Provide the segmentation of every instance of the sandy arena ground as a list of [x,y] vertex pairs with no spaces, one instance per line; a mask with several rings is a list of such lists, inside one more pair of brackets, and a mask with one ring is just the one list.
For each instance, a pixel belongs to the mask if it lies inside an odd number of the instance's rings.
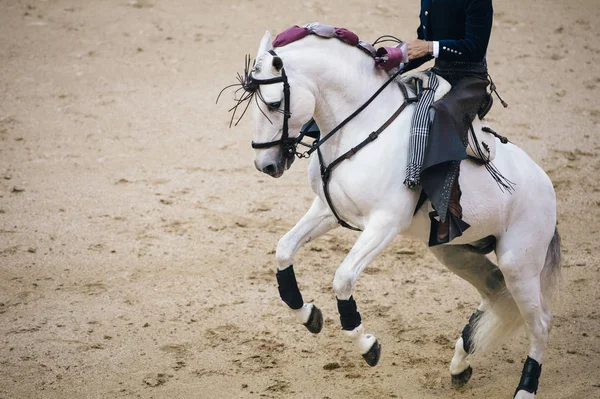
[[[296,269],[304,296],[321,307],[325,317],[324,331],[315,337],[296,324],[276,293],[274,248],[278,239],[304,214],[313,196],[306,182],[306,161],[298,162],[278,181],[254,170],[250,118],[228,130],[229,95],[215,106],[216,95],[241,70],[245,53],[254,55],[265,28],[275,33],[295,24],[317,21],[348,27],[370,42],[384,32],[411,39],[417,26],[418,1],[369,1],[93,0],[0,0],[0,398],[9,398],[379,398],[511,398],[528,348],[524,331],[494,352],[472,357],[474,373],[471,383],[461,391],[452,390],[448,369],[453,343],[478,301],[477,291],[438,264],[423,244],[399,238],[361,275],[355,293],[364,321],[384,346],[380,365],[370,369],[341,334],[331,283],[334,271],[355,240],[357,234],[339,229],[307,246],[298,254]],[[600,398],[600,290],[599,286],[600,198],[600,99],[600,3],[596,0],[496,0],[494,27],[488,54],[490,71],[510,108],[495,107],[488,118],[496,129],[520,145],[548,172],[556,187],[564,257],[564,283],[541,380],[539,398]]]

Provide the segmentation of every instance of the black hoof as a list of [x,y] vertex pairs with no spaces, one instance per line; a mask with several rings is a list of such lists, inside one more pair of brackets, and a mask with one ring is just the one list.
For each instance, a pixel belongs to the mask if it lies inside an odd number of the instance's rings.
[[461,388],[462,387],[468,383],[472,375],[473,370],[471,366],[470,366],[465,370],[457,375],[451,375],[453,387],[457,388]]
[[314,304],[313,306],[308,321],[304,324],[309,331],[314,334],[318,334],[322,330],[323,326],[323,319],[322,312]]
[[377,340],[375,342],[369,350],[368,352],[362,355],[368,365],[372,367],[377,365],[379,361],[381,353],[381,344],[379,344]]

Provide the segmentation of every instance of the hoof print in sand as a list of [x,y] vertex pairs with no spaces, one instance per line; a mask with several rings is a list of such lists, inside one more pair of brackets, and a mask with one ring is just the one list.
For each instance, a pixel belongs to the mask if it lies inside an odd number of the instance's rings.
[[143,381],[146,386],[153,387],[157,387],[163,385],[170,379],[171,375],[166,374],[162,373],[151,373],[146,375],[143,379]]

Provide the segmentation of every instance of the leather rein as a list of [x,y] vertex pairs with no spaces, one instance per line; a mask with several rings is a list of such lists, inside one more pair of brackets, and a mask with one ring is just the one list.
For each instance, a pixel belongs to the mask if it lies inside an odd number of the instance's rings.
[[[325,198],[333,214],[341,226],[356,231],[362,230],[352,226],[340,218],[332,202],[329,190],[329,183],[333,170],[342,162],[350,158],[367,145],[374,141],[402,112],[410,104],[418,101],[418,97],[409,97],[406,87],[402,84],[398,85],[402,91],[405,99],[398,109],[376,130],[372,132],[360,143],[334,160],[329,165],[325,164],[320,147],[337,132],[359,114],[392,82],[400,75],[400,69],[395,73],[364,103],[355,111],[322,138],[308,131],[314,121],[301,131],[298,137],[290,139],[288,126],[290,115],[290,87],[284,66],[282,68],[280,77],[265,79],[255,79],[250,72],[248,77],[255,85],[265,85],[283,83],[284,101],[284,116],[281,139],[272,141],[259,143],[252,141],[252,148],[259,149],[281,146],[285,158],[291,158],[295,156],[299,158],[309,158],[316,150],[318,157]],[[312,145],[306,144],[301,140],[306,136],[316,138]],[[298,152],[296,147],[299,144],[310,148],[304,152]],[[277,56],[274,50],[269,50],[270,55]]]

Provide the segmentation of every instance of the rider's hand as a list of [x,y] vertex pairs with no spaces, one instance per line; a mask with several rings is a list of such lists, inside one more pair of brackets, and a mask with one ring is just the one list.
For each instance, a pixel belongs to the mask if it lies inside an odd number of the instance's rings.
[[432,51],[431,48],[432,45],[428,42],[423,40],[416,39],[408,42],[407,45],[408,59],[411,60],[415,59],[420,58],[428,54]]

